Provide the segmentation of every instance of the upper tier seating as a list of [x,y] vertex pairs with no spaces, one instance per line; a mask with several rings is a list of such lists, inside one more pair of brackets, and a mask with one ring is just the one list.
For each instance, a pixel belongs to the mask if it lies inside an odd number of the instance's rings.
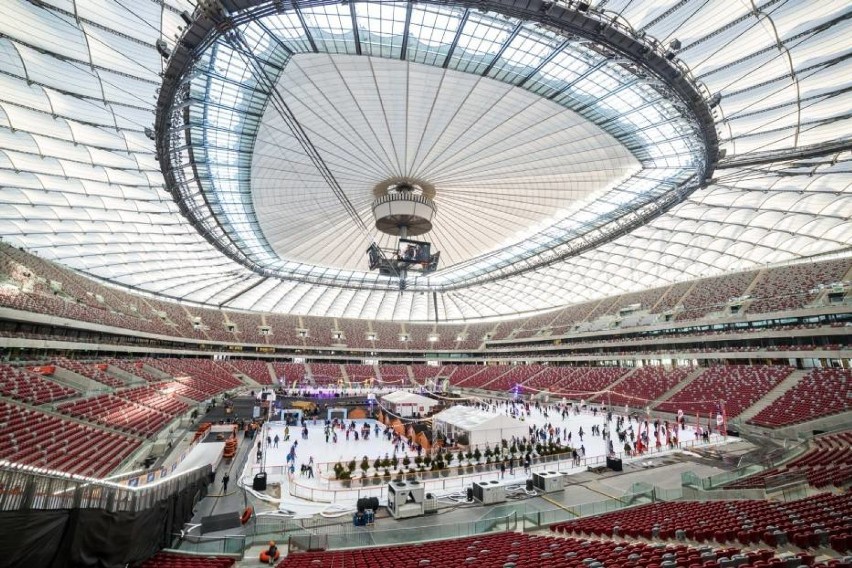
[[0,401],[0,459],[18,463],[95,477],[105,477],[141,444],[140,440],[67,420]]
[[728,301],[734,298],[741,297],[757,276],[758,272],[746,272],[726,275],[697,281],[690,291],[682,300],[685,311],[677,315],[677,320],[691,320],[698,319],[709,313],[724,309]]
[[513,337],[518,338],[525,338],[535,336],[545,330],[549,330],[551,322],[555,319],[559,312],[553,311],[548,312],[528,318],[517,323],[517,327]]
[[436,332],[438,336],[438,342],[430,342],[430,349],[441,350],[455,349],[458,341],[464,329],[465,325],[436,325]]
[[[506,568],[512,566],[516,568],[588,568],[595,560],[607,568],[631,567],[642,568],[658,567],[668,558],[677,566],[700,566],[704,568],[727,566],[721,559],[730,557],[741,552],[739,548],[715,549],[712,562],[696,548],[681,544],[659,547],[640,542],[600,541],[506,532],[447,540],[395,546],[337,551],[294,553],[278,563],[277,568],[374,568],[387,566],[397,568]],[[772,550],[746,552],[747,560],[768,560],[776,556]]]
[[562,334],[570,332],[574,326],[586,320],[588,316],[597,306],[601,302],[598,300],[570,306],[563,308],[551,323],[551,327],[553,330],[553,334]]
[[808,451],[785,464],[762,472],[726,485],[727,489],[761,487],[765,486],[790,475],[803,475],[813,487],[821,488],[831,485],[841,487],[852,481],[852,432],[844,432],[839,434],[821,436],[814,439],[812,446]]
[[820,293],[818,287],[842,281],[852,266],[852,257],[815,264],[803,264],[771,269],[763,273],[749,294],[755,299],[747,308],[748,313],[760,313],[786,311],[799,309],[815,300]]
[[399,323],[380,321],[372,321],[370,322],[375,338],[375,345],[377,348],[390,349],[398,349],[406,346],[400,340],[400,335],[402,335],[402,329]]
[[344,337],[343,341],[348,347],[355,348],[374,348],[374,342],[367,339],[368,329],[366,321],[358,320],[338,319],[337,322],[339,330],[343,332]]
[[[0,283],[9,284],[0,286],[0,306],[159,335],[229,342],[264,343],[285,346],[329,346],[343,342],[352,348],[413,349],[478,349],[487,335],[494,339],[521,338],[544,334],[559,335],[574,332],[579,324],[586,330],[599,329],[592,321],[600,316],[617,316],[622,308],[635,304],[643,311],[650,310],[649,316],[622,320],[622,328],[650,323],[657,314],[668,312],[682,304],[686,310],[677,315],[680,320],[698,317],[722,307],[727,300],[743,292],[755,299],[744,306],[748,313],[791,310],[811,304],[823,295],[821,286],[843,281],[852,266],[852,258],[776,268],[742,274],[732,274],[700,281],[682,282],[666,287],[590,301],[522,319],[497,323],[441,324],[406,324],[271,314],[252,314],[188,306],[130,294],[99,284],[60,266],[0,243]],[[271,335],[261,335],[257,329],[263,325],[270,327]],[[439,336],[438,342],[428,341],[433,328]],[[403,343],[399,339],[404,332],[411,340]],[[298,331],[306,328],[309,333],[303,338]],[[194,318],[200,319],[200,329],[195,329]],[[338,331],[345,335],[344,339],[334,338]],[[367,339],[368,334],[375,334],[376,340]]]
[[795,424],[834,414],[849,411],[852,407],[852,371],[845,369],[826,368],[822,369],[814,369],[783,395],[748,421],[748,423],[772,428]]
[[17,367],[5,364],[0,364],[0,393],[9,397],[36,405],[72,397],[80,394],[75,390],[53,382],[33,373],[22,367]]
[[214,341],[219,341],[232,343],[238,340],[238,336],[233,332],[228,330],[227,324],[224,311],[202,308],[195,306],[186,308],[193,318],[193,321],[198,321],[194,319],[199,317],[203,328],[202,333]]
[[716,415],[716,407],[719,401],[724,401],[724,411],[727,418],[734,418],[758,401],[787,377],[795,369],[791,367],[730,365],[711,367],[705,371],[682,390],[676,393],[672,397],[656,406],[659,411],[674,413],[681,409],[687,415]]
[[491,332],[495,327],[496,324],[492,323],[487,323],[483,324],[468,324],[462,334],[465,337],[457,343],[457,349],[464,350],[478,349],[483,343],[485,336]]
[[307,335],[303,338],[306,345],[317,346],[327,346],[338,343],[345,343],[344,339],[335,339],[333,334],[334,328],[334,318],[311,317],[302,316],[303,325],[307,330]]
[[653,309],[653,313],[660,314],[673,310],[677,306],[682,303],[682,300],[693,285],[691,280],[686,282],[680,282],[672,285],[660,299]]
[[57,411],[117,429],[130,433],[150,436],[157,433],[171,420],[172,416],[145,406],[111,395],[107,394],[57,405]]
[[298,335],[297,330],[300,326],[299,318],[296,316],[277,314],[265,314],[266,322],[270,329],[269,343],[277,345],[294,346],[304,346],[302,338]]
[[633,407],[644,407],[670,390],[687,377],[694,369],[686,368],[666,369],[662,367],[646,366],[636,370],[613,388],[613,392],[607,393],[594,399],[607,402],[613,406],[620,407],[626,405]]
[[97,367],[95,363],[85,363],[65,358],[57,358],[52,363],[59,367],[73,372],[105,385],[115,388],[122,388],[128,385],[121,380],[111,376]]
[[259,360],[249,360],[235,359],[228,362],[241,373],[247,375],[256,382],[262,385],[272,385],[272,379],[270,375],[267,362]]
[[230,311],[223,311],[227,321],[235,325],[235,335],[236,341],[251,343],[265,343],[266,336],[260,333],[260,328],[263,324],[262,317],[260,314],[255,314]]
[[198,556],[169,552],[160,551],[156,555],[140,564],[137,568],[230,568],[236,564],[236,560],[233,558],[212,556]]
[[605,315],[618,315],[621,310],[631,306],[639,305],[637,310],[650,311],[667,291],[669,287],[663,287],[617,296],[612,298],[608,298],[598,304],[598,306],[590,313],[586,319],[590,321],[598,317]]
[[408,337],[406,344],[407,349],[422,351],[428,350],[434,348],[434,342],[429,341],[429,337],[434,334],[434,325],[405,324],[405,333]]
[[852,494],[837,494],[825,493],[786,503],[761,500],[728,500],[705,502],[667,502],[647,504],[594,517],[583,518],[553,525],[550,530],[566,533],[666,540],[675,540],[678,531],[683,531],[686,538],[698,541],[709,541],[721,544],[736,543],[748,546],[762,541],[769,546],[776,546],[786,541],[804,549],[830,545],[832,537],[848,536],[852,530],[852,518],[848,513],[852,504]]

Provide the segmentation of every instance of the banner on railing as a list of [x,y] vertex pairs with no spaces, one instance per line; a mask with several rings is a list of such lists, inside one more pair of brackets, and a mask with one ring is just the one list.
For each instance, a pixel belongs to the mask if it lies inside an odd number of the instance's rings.
[[41,375],[49,376],[54,374],[56,369],[55,365],[46,365],[42,366],[34,366],[28,367],[28,370],[34,373]]

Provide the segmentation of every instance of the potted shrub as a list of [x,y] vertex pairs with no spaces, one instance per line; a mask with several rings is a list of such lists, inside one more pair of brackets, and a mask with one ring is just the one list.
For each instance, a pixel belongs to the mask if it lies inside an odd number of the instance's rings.
[[417,468],[420,469],[423,463],[423,458],[419,455],[414,458],[414,462]]
[[403,467],[407,469],[411,462],[410,458],[407,455],[403,458],[402,463]]
[[381,466],[382,468],[382,461],[380,458],[376,458],[376,459],[373,463],[373,468],[377,473],[379,470]]
[[341,482],[341,485],[346,488],[351,487],[351,472],[347,470],[343,470],[338,478]]
[[366,477],[368,469],[369,469],[370,465],[367,456],[364,456],[360,464],[360,468],[363,472],[363,476]]

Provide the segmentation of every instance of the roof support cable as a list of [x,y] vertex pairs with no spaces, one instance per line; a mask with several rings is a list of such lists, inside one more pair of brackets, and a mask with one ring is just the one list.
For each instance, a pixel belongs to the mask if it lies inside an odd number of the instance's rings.
[[[263,61],[253,52],[239,29],[232,28],[223,35],[228,45],[242,58],[248,67],[252,69],[259,83],[270,95],[270,102],[324,180],[363,236],[378,249],[380,253],[385,257],[373,234],[360,216],[327,164],[288,104],[276,87],[274,80],[267,73]],[[391,262],[386,263],[393,268],[396,276],[400,276]],[[225,21],[223,25],[228,25]]]

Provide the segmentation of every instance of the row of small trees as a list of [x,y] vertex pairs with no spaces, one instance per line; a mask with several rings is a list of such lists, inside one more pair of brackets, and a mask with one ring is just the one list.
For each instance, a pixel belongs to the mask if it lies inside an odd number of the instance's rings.
[[503,440],[500,445],[493,448],[487,445],[483,453],[478,447],[471,450],[447,451],[440,447],[433,457],[429,455],[412,457],[377,458],[371,463],[368,457],[364,456],[359,463],[354,459],[345,464],[338,462],[333,467],[336,479],[346,481],[356,476],[356,470],[361,469],[361,478],[366,478],[371,467],[377,484],[382,476],[390,477],[393,472],[398,474],[407,472],[438,471],[449,473],[448,468],[454,465],[460,468],[459,473],[464,473],[463,468],[492,463],[510,459],[518,459],[528,456],[532,458],[571,452],[573,448],[551,444],[534,444],[513,443]]

